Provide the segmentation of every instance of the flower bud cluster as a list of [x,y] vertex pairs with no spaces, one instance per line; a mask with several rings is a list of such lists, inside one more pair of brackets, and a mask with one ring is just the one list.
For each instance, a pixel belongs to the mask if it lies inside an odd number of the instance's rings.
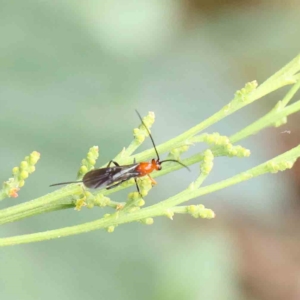
[[82,178],[86,173],[94,168],[96,161],[99,155],[99,153],[98,146],[94,146],[90,148],[86,158],[82,160],[82,164],[78,172],[77,177],[78,179],[82,179]]
[[212,169],[213,168],[213,164],[214,156],[211,150],[209,149],[207,149],[204,153],[204,157],[202,162],[200,166],[201,172],[201,174],[206,175],[208,175]]
[[13,178],[9,178],[9,180],[3,183],[3,188],[2,192],[8,197],[14,197],[14,198],[18,197],[18,191],[19,191],[21,187],[23,187],[25,183],[25,179],[27,179],[29,175],[35,171],[35,165],[39,159],[41,154],[36,151],[34,151],[28,156],[26,156],[24,160],[20,163],[19,167],[14,167],[12,170]]
[[239,101],[246,102],[248,99],[248,95],[254,90],[255,90],[258,85],[257,81],[254,81],[246,83],[245,87],[240,90],[238,90],[235,94],[234,102],[235,101]]
[[175,148],[170,151],[170,155],[167,157],[170,158],[178,160],[180,159],[180,155],[185,152],[188,151],[188,150],[190,146],[188,145],[183,145],[183,146],[176,148]]
[[[139,127],[134,129],[133,132],[134,137],[138,144],[140,144],[146,139],[144,138],[148,136],[148,132],[147,130],[143,124],[142,123]],[[155,116],[154,112],[149,112],[147,116],[143,118],[143,121],[147,127],[149,131],[155,120]]]
[[187,212],[190,214],[195,218],[200,218],[211,219],[215,217],[215,213],[210,209],[205,208],[204,205],[200,204],[201,205],[191,205],[187,207]]
[[267,164],[267,168],[270,173],[278,173],[280,171],[285,171],[287,169],[291,169],[293,166],[295,162],[295,160],[291,161],[282,161],[277,163],[272,161],[268,163]]
[[206,134],[204,137],[203,141],[210,145],[214,145],[219,148],[223,150],[225,155],[227,155],[230,157],[236,156],[239,157],[246,157],[250,156],[250,150],[247,149],[239,145],[235,146],[231,144],[229,138],[226,136],[221,136],[218,132],[211,134]]

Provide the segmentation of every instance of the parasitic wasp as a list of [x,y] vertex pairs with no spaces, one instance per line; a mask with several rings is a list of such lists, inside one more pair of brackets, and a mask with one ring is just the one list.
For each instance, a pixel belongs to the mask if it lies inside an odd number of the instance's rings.
[[[76,181],[57,183],[49,186],[54,186],[75,183],[83,183],[86,188],[96,189],[102,187],[106,187],[106,189],[111,189],[118,186],[126,181],[131,180],[129,179],[134,178],[138,192],[140,193],[139,187],[137,181],[138,177],[148,176],[150,178],[152,185],[156,184],[155,180],[149,174],[156,170],[158,171],[162,169],[162,164],[166,162],[174,162],[179,164],[189,170],[187,166],[177,160],[173,159],[167,159],[161,161],[152,136],[149,130],[146,125],[143,121],[141,116],[137,110],[136,112],[143,125],[147,131],[152,142],[157,157],[155,160],[154,158],[149,162],[143,162],[120,166],[117,162],[111,160],[105,168],[95,169],[90,171],[86,173],[81,181]],[[114,164],[114,166],[110,165]]]

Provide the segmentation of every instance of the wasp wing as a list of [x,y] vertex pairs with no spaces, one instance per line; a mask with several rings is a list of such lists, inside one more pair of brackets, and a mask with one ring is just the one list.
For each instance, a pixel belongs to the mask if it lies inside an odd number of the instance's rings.
[[118,167],[114,167],[110,168],[103,168],[89,171],[89,172],[85,174],[82,181],[87,188],[93,188],[95,189],[104,186],[108,185],[111,180],[111,177],[116,174],[120,171]]
[[82,181],[87,188],[94,188],[94,189],[106,186],[119,181],[123,180],[127,180],[133,177],[138,176],[139,173],[135,170],[137,165],[133,163],[133,165],[122,166],[97,169],[96,170],[92,170],[85,174]]

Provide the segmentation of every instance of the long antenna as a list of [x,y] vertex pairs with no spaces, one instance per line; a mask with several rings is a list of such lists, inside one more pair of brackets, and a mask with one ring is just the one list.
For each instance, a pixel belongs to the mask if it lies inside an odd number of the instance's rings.
[[171,159],[166,159],[168,160],[164,160],[159,163],[170,162],[175,162],[186,168],[186,169],[190,171],[189,167],[177,160]]
[[160,158],[158,152],[156,148],[156,146],[153,139],[151,134],[148,128],[143,121],[141,116],[137,110],[135,110],[142,123],[146,129],[152,142],[154,148],[157,156],[157,160],[160,161]]
[[50,185],[50,187],[54,186],[63,185],[75,183],[79,183],[84,181],[71,181],[69,182],[64,182],[53,184]]

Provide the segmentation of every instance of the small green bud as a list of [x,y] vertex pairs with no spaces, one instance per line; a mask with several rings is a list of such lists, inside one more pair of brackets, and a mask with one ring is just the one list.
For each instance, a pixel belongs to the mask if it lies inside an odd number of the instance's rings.
[[143,220],[142,219],[142,223],[143,223],[147,225],[152,225],[154,222],[153,218],[147,218]]
[[205,208],[204,205],[200,204],[201,205],[191,205],[187,207],[187,212],[193,216],[195,218],[200,218],[198,217],[205,218],[208,216],[211,217],[212,215],[211,210]]
[[19,175],[20,180],[28,178],[29,175],[27,171],[22,171]]
[[85,203],[86,197],[83,197],[83,198],[76,200],[75,209],[75,210],[80,211],[83,206],[86,206],[86,201]]
[[165,214],[169,219],[173,220],[174,212],[170,211],[172,210],[167,210]]
[[87,208],[92,209],[94,207],[94,203],[91,201],[90,200],[87,204]]
[[208,175],[213,167],[213,163],[214,157],[212,151],[209,149],[204,152],[204,158],[201,164],[200,165],[200,169],[202,174],[207,175]]
[[32,165],[36,164],[37,162],[40,158],[40,153],[36,152],[38,151],[34,151],[30,154],[29,159],[29,163]]
[[141,190],[141,193],[142,197],[146,197],[148,195],[148,191],[149,191],[151,187],[147,190],[145,189]]
[[139,136],[136,136],[136,139],[138,143],[142,144],[144,142],[145,138],[145,137],[141,135],[137,135]]
[[142,199],[138,201],[137,205],[140,207],[145,205],[145,201]]
[[20,168],[23,169],[27,168],[28,167],[28,163],[26,161],[22,161],[20,164]]
[[294,163],[295,162],[291,162],[289,161],[287,162],[286,163],[286,167],[287,169],[291,169],[293,167]]
[[15,175],[19,173],[19,168],[18,167],[14,167],[12,170],[13,175]]
[[211,162],[212,163],[208,163],[204,165],[201,169],[202,174],[207,175],[210,173],[213,167],[213,163]]
[[280,171],[284,171],[286,168],[285,162],[279,162],[277,165],[277,169]]
[[139,128],[134,128],[133,130],[133,134],[136,135],[138,135],[140,132]]
[[203,204],[199,204],[198,206],[197,204],[198,209],[200,210],[205,209],[205,206]]
[[235,94],[235,101],[240,101],[245,102],[243,101],[248,101],[248,96],[257,86],[257,82],[255,81],[253,81],[246,84],[245,87],[240,90],[238,90]]
[[87,159],[90,160],[88,159],[93,159],[94,157],[93,153],[92,153],[89,151],[87,155]]
[[271,173],[277,173],[278,171],[277,165],[273,162],[269,162],[267,165],[268,171]]
[[140,144],[145,140],[145,135],[141,129],[137,128],[136,127],[133,131],[133,134],[136,141]]
[[88,191],[85,191],[86,198],[87,197],[91,197],[92,195],[92,193]]
[[229,154],[231,152],[234,147],[233,145],[229,143],[229,145],[228,143],[225,147],[225,149]]
[[38,161],[40,155],[38,152],[34,151],[22,161],[21,162],[19,167],[15,167],[11,170],[14,176],[13,178],[9,178],[7,181],[3,182],[3,189],[2,193],[9,197],[18,197],[18,193],[17,193],[20,189],[20,188],[24,186],[25,182],[24,179],[28,178],[29,174],[33,172],[36,168],[32,165]]
[[243,149],[243,157],[249,157],[251,155],[251,151],[247,149]]
[[239,91],[236,91],[235,96],[237,97],[241,97],[242,95],[242,94],[241,90],[237,90]]
[[187,207],[187,211],[190,213],[195,213],[196,211],[196,205],[190,205]]
[[237,149],[233,148],[229,153],[230,156],[237,156],[238,152]]
[[[147,116],[143,118],[143,122],[144,122],[148,129],[149,131],[150,129],[153,124],[155,120],[155,116],[154,112],[149,112]],[[142,124],[139,128],[145,132],[146,136],[148,136],[148,132],[147,131],[143,125]]]
[[115,228],[114,226],[110,226],[107,228],[107,232],[110,233],[114,232]]
[[94,166],[96,162],[94,159],[88,158],[88,161],[90,165]]
[[28,171],[29,169],[29,173],[33,173],[35,170],[35,166],[29,166]]
[[81,164],[81,166],[78,171],[77,176],[78,179],[82,179],[83,175],[87,173],[89,171],[94,169],[94,166],[99,155],[97,146],[94,146],[90,148],[87,154],[86,158],[82,159]]
[[140,198],[140,196],[138,192],[132,192],[128,194],[128,200],[136,200]]
[[211,150],[209,149],[208,149],[204,151],[204,159],[213,159],[214,157],[214,156]]
[[209,144],[213,144],[215,140],[215,137],[212,135],[208,135],[206,139],[206,142]]
[[200,210],[199,213],[199,217],[204,218],[206,218],[206,210],[204,209],[202,210]]
[[151,189],[152,187],[152,183],[150,179],[151,178],[146,177],[145,178],[141,178],[138,183],[141,191],[142,197],[145,197]]
[[206,209],[205,212],[206,213],[205,218],[207,219],[211,219],[215,218],[215,213],[210,209]]
[[[246,157],[250,156],[250,150],[246,149],[241,146],[236,146],[237,147],[234,147],[235,152],[236,150],[236,156],[239,157]],[[233,151],[230,152],[233,153]]]
[[247,83],[246,82],[245,88],[247,92],[252,92],[258,85],[257,81],[255,80]]
[[88,168],[85,166],[81,166],[79,172],[82,174],[84,174],[88,172]]

